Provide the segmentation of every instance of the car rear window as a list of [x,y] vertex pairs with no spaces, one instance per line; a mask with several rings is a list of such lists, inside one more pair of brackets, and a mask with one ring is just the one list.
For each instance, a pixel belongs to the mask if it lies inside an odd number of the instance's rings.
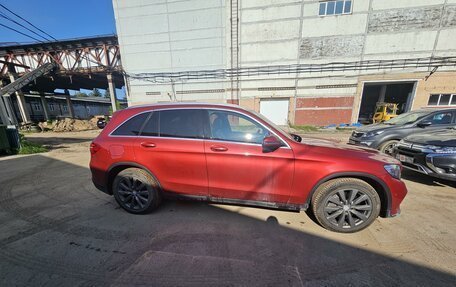
[[123,136],[135,136],[139,135],[140,132],[143,125],[147,119],[150,114],[151,113],[143,113],[135,116],[131,118],[118,127],[113,133],[112,131],[112,135]]

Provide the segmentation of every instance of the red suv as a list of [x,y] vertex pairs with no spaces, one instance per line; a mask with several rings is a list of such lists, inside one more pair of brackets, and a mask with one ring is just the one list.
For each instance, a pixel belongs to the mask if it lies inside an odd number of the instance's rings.
[[158,207],[163,197],[174,196],[220,203],[247,205],[296,211],[311,209],[319,223],[325,228],[339,232],[355,232],[367,227],[379,216],[391,217],[400,213],[400,204],[407,192],[405,185],[400,179],[401,169],[400,162],[375,150],[338,144],[329,141],[309,138],[288,134],[259,114],[237,106],[227,105],[192,103],[168,103],[133,107],[117,112],[90,146],[91,156],[90,168],[95,186],[106,193],[113,195],[122,208],[131,213],[145,213]]

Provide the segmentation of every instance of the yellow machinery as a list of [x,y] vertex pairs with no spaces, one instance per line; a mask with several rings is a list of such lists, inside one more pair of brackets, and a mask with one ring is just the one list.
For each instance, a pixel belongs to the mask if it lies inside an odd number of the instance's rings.
[[397,116],[398,106],[398,104],[381,102],[376,103],[376,108],[375,113],[373,117],[373,123],[379,123],[385,121],[386,121]]

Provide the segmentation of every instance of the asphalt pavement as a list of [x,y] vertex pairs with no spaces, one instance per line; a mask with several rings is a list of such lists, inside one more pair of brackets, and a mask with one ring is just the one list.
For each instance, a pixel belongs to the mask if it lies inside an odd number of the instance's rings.
[[[0,157],[0,286],[9,286],[268,286],[456,286],[456,222],[456,185],[407,172],[403,175],[409,192],[402,206],[402,216],[392,219],[378,219],[367,229],[355,234],[340,234],[327,231],[318,225],[305,213],[293,213],[274,210],[183,201],[165,201],[157,211],[146,215],[132,215],[120,209],[113,197],[103,194],[93,187],[88,169],[90,140],[98,132],[32,134],[28,137],[33,141],[49,144],[53,149],[48,153],[25,156]],[[320,133],[313,136],[344,140],[348,133]]]

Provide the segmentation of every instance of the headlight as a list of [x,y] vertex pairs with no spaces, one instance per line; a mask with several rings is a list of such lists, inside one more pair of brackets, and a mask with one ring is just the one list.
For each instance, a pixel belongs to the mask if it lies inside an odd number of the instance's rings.
[[445,154],[449,153],[451,154],[456,153],[456,147],[450,147],[440,146],[428,145],[423,148],[430,150],[431,150],[436,153],[440,153]]
[[401,177],[401,167],[398,165],[393,164],[389,165],[385,165],[384,167],[387,172],[393,177],[397,179],[400,179]]
[[381,130],[377,131],[373,131],[365,133],[362,137],[372,137],[383,133],[384,131],[385,130]]

